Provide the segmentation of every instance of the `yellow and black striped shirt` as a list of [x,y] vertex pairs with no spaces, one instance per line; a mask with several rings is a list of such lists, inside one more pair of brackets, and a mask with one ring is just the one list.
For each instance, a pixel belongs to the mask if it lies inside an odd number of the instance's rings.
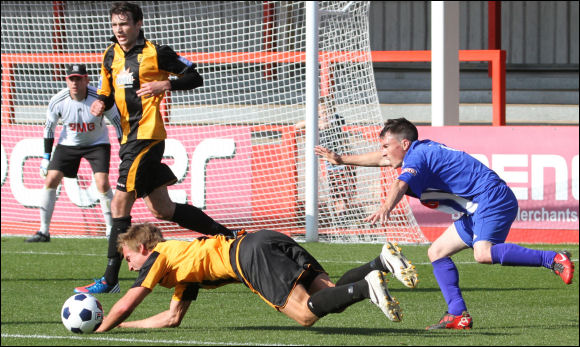
[[164,95],[152,97],[139,97],[136,93],[143,83],[167,80],[170,75],[183,76],[179,80],[171,80],[172,90],[183,90],[196,88],[203,84],[203,80],[196,70],[196,65],[184,58],[177,55],[173,49],[165,45],[157,45],[145,39],[142,30],[135,46],[127,52],[123,50],[114,37],[110,39],[115,42],[108,47],[104,53],[98,90],[99,99],[109,104],[113,97],[121,116],[121,123],[123,131],[122,143],[138,139],[157,140],[162,140],[166,138],[166,133],[160,111],[160,104]]
[[234,240],[221,235],[212,237],[203,237],[190,242],[173,240],[158,243],[140,270],[139,275],[133,287],[144,287],[152,290],[158,284],[167,288],[175,287],[172,300],[195,300],[199,288],[215,288],[225,284],[239,282],[237,277],[231,265],[229,251]]

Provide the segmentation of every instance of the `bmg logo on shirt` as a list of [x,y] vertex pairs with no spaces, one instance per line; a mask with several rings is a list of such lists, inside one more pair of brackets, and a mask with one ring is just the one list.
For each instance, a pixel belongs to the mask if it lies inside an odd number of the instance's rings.
[[84,123],[69,123],[68,126],[71,131],[78,132],[89,132],[95,130],[95,123],[86,123],[82,122]]
[[132,72],[130,72],[130,68],[126,68],[128,69],[122,71],[118,73],[115,81],[116,87],[117,88],[122,88],[124,89],[133,87],[134,78]]

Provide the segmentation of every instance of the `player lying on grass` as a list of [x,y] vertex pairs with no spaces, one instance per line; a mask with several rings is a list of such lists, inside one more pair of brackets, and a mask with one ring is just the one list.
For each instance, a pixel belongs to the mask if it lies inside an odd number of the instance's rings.
[[[414,267],[402,254],[398,246],[390,243],[385,244],[379,257],[364,265],[348,272],[334,285],[319,262],[291,238],[275,231],[265,230],[240,235],[234,239],[221,235],[199,238],[193,241],[164,240],[160,229],[150,224],[139,224],[131,227],[126,233],[119,236],[118,245],[131,271],[139,271],[139,276],[130,290],[113,306],[96,332],[105,332],[117,326],[128,328],[158,328],[179,326],[192,301],[196,299],[200,288],[210,289],[231,283],[243,283],[272,307],[288,316],[303,326],[311,326],[319,319],[330,313],[340,313],[347,307],[364,299],[370,299],[391,320],[397,322],[401,320],[401,312],[398,301],[388,293],[386,271],[390,271],[407,286],[412,287],[417,283],[417,275]],[[133,311],[154,288],[157,284],[169,288],[175,288],[168,310],[142,320],[124,322]]]
[[510,188],[496,173],[468,154],[430,140],[418,140],[418,129],[405,118],[388,119],[380,134],[381,151],[349,156],[341,156],[320,146],[314,148],[317,154],[335,164],[369,166],[402,167],[401,174],[391,186],[384,203],[378,211],[364,220],[372,224],[387,221],[391,212],[405,194],[419,199],[428,207],[438,206],[464,215],[449,226],[447,230],[432,243],[428,250],[428,255],[433,267],[433,272],[448,306],[448,310],[437,324],[431,325],[426,329],[470,329],[473,323],[459,288],[459,274],[450,256],[466,248],[473,248],[475,261],[485,264],[501,264],[505,266],[529,266],[550,268],[567,284],[572,283],[574,267],[568,252],[543,251],[530,249],[514,244],[504,243],[518,211],[518,202]]

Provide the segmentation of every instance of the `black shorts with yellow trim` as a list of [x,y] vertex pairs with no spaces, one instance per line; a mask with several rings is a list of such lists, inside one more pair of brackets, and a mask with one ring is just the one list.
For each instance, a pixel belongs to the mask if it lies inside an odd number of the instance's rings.
[[119,177],[117,183],[117,189],[124,192],[135,192],[137,198],[145,197],[157,188],[166,185],[171,185],[178,181],[176,177],[168,166],[161,162],[163,156],[165,144],[163,140],[134,140],[121,145],[119,153],[121,161],[119,168]]
[[249,233],[237,238],[230,248],[230,260],[233,268],[240,281],[261,297],[268,304],[278,310],[284,308],[289,297],[297,284],[302,284],[307,290],[316,276],[326,272],[316,259],[291,238],[284,234],[270,230],[261,230],[254,233]]
[[93,173],[109,173],[111,146],[110,144],[101,144],[90,146],[74,146],[60,145],[59,143],[54,151],[52,158],[49,163],[48,170],[57,170],[63,172],[65,178],[76,178],[77,176],[81,160],[81,158],[85,158],[89,163],[92,169]]

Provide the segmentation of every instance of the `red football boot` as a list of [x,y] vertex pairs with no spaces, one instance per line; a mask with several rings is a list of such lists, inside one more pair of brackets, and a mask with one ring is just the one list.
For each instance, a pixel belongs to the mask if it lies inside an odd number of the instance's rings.
[[450,314],[446,312],[439,322],[439,323],[432,325],[427,327],[426,330],[445,329],[455,329],[460,330],[467,329],[471,329],[473,325],[473,321],[472,318],[467,311],[464,311],[461,316],[457,316]]
[[562,251],[557,254],[554,258],[552,265],[552,269],[555,274],[559,275],[566,284],[571,284],[573,279],[574,271],[574,263],[570,260],[571,254],[566,251]]

